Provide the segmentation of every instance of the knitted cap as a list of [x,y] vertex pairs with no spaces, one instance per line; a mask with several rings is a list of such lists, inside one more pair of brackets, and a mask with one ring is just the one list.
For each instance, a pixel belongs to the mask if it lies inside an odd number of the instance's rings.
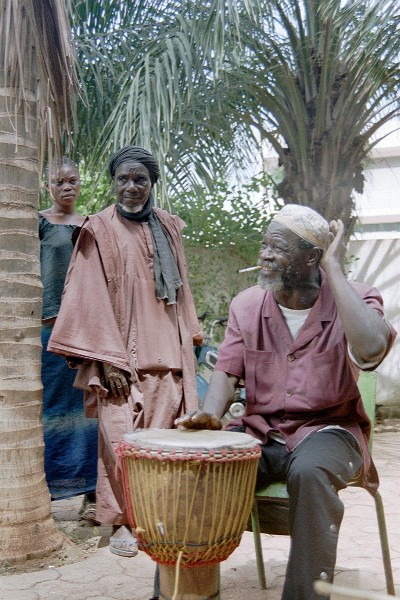
[[309,207],[293,204],[287,204],[274,216],[273,220],[284,225],[301,238],[312,244],[312,245],[321,249],[326,250],[330,243],[329,226],[328,222],[318,213]]

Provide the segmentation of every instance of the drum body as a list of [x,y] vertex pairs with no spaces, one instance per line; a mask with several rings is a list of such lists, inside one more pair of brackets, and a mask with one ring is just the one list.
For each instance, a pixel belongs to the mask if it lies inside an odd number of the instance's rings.
[[[214,565],[212,579],[216,572],[215,565],[227,558],[239,544],[251,511],[260,450],[257,441],[247,434],[225,431],[164,430],[150,429],[125,435],[117,451],[122,462],[123,484],[131,527],[135,529],[140,549],[144,550],[153,560],[168,567],[177,565],[179,569],[187,567],[201,568]],[[212,598],[208,590],[203,596],[200,589],[199,595],[178,595],[173,598]],[[182,575],[180,588],[193,586],[182,583],[188,577],[197,578],[199,572]],[[161,584],[163,588],[163,575],[170,570],[160,570]],[[210,579],[205,570],[204,580]]]

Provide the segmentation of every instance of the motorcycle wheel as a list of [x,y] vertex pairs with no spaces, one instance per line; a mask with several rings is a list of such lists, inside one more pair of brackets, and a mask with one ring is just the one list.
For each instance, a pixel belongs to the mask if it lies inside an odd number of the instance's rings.
[[243,403],[241,402],[233,402],[230,407],[228,413],[230,417],[235,419],[239,418],[243,415],[245,411],[245,407]]

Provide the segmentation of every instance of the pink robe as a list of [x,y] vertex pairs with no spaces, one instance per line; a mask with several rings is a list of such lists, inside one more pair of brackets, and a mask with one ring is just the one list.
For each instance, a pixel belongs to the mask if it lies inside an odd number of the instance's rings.
[[[200,330],[187,278],[186,265],[180,232],[184,224],[179,218],[159,209],[154,209],[166,231],[176,258],[183,284],[177,291],[177,303],[171,306],[156,298],[153,265],[153,242],[148,224],[129,221],[120,216],[114,205],[86,220],[75,247],[66,281],[60,311],[47,350],[63,355],[80,366],[74,385],[85,390],[86,415],[99,418],[99,456],[96,517],[101,523],[122,524],[128,523],[114,449],[124,433],[128,433],[139,427],[171,428],[176,417],[198,407],[195,377],[193,338]],[[141,386],[131,385],[131,393],[125,402],[109,395],[101,383],[101,362],[116,366],[135,376]]]

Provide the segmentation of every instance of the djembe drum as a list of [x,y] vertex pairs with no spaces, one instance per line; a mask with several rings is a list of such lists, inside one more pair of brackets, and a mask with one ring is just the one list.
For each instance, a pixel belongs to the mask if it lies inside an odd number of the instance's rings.
[[251,511],[260,449],[256,440],[247,434],[225,431],[164,430],[150,429],[126,434],[117,451],[122,464],[123,484],[130,524],[135,531],[140,549],[144,551],[160,565],[160,597],[169,600],[209,600],[219,597],[219,563],[227,558],[239,544]]

